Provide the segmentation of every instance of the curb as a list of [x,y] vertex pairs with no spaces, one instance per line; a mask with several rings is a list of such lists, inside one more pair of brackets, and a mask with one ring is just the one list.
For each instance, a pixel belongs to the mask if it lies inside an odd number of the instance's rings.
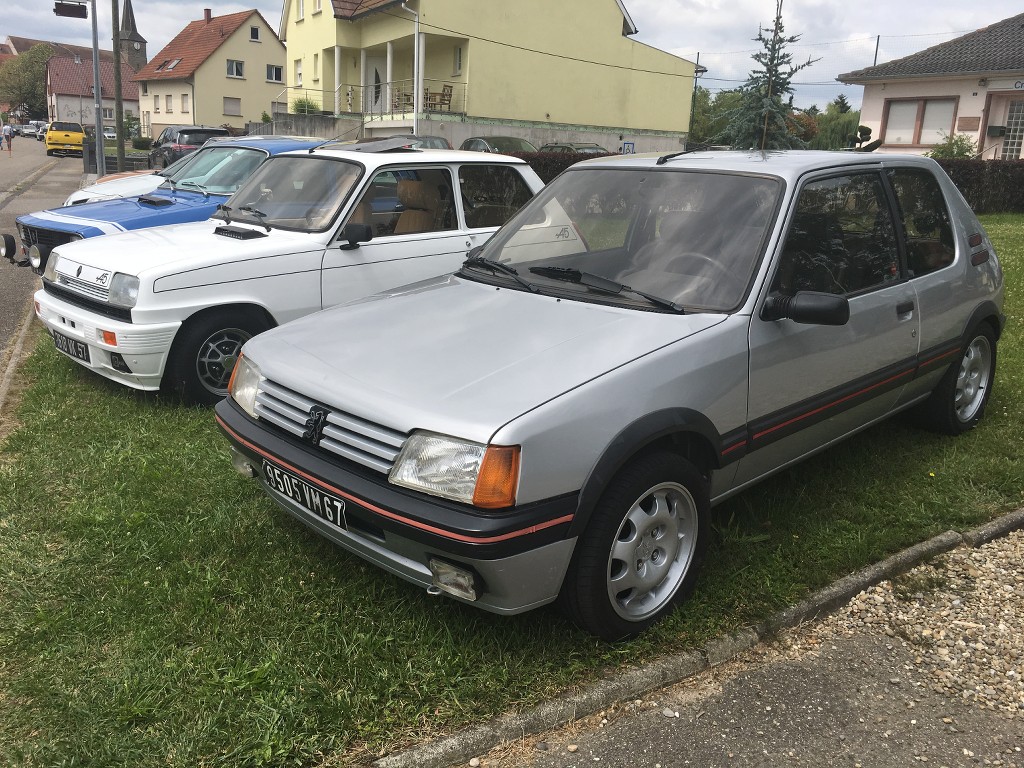
[[785,629],[832,612],[862,591],[883,581],[907,572],[921,563],[963,545],[977,547],[1024,527],[1024,507],[964,533],[948,531],[904,550],[878,563],[841,578],[797,604],[780,612],[762,625],[713,639],[701,651],[680,653],[658,658],[641,667],[630,668],[522,712],[502,715],[488,723],[467,728],[457,733],[408,750],[383,757],[370,764],[375,768],[448,768],[457,763],[464,763],[499,745],[564,725],[623,701],[638,698],[653,690],[675,684],[734,657]]
[[0,415],[4,412],[7,396],[15,375],[24,355],[25,341],[35,318],[34,310],[30,299],[28,311],[17,332],[14,343],[10,350],[10,354],[0,376]]

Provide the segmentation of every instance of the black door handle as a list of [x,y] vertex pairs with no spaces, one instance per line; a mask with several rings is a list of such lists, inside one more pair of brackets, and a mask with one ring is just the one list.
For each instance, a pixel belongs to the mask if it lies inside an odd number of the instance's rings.
[[907,301],[896,304],[896,313],[899,315],[904,315],[909,313],[913,311],[914,307],[914,301]]

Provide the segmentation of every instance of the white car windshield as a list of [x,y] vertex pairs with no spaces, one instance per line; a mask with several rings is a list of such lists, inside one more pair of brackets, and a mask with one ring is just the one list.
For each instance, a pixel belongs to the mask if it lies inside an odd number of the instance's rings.
[[[783,182],[774,178],[738,174],[660,169],[596,169],[576,169],[562,174],[526,206],[485,247],[480,257],[515,268],[519,277],[546,292],[592,301],[617,301],[636,306],[638,291],[689,309],[725,312],[738,306],[748,290],[778,207]],[[623,285],[618,294],[601,280]]]
[[301,231],[323,231],[331,225],[343,203],[362,173],[362,166],[350,162],[314,155],[305,154],[275,156],[262,165],[238,190],[216,216],[229,221],[239,220],[264,226]]
[[224,147],[214,146],[202,149],[184,158],[172,167],[173,173],[163,173],[170,179],[161,186],[226,196],[233,194],[239,187],[267,157],[267,153],[261,150],[242,147]]

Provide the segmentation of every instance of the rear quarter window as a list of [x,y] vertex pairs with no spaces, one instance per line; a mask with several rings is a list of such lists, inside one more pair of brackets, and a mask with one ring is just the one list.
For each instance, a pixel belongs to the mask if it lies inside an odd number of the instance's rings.
[[467,227],[472,228],[498,226],[502,225],[521,207],[532,198],[532,192],[519,172],[514,168],[498,165],[468,165],[460,167],[459,176]]
[[933,175],[924,169],[898,168],[889,171],[889,178],[896,195],[905,232],[907,252],[907,263],[911,277],[919,277],[952,264],[955,257],[955,242],[949,210],[938,182]]

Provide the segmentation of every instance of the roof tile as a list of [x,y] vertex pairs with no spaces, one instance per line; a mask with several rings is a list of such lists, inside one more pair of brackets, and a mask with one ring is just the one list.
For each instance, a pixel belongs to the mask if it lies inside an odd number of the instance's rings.
[[[47,67],[51,92],[58,95],[83,96],[92,99],[93,71],[91,58],[86,60],[62,56],[55,56],[48,59]],[[121,70],[122,84],[122,96],[124,100],[138,101],[138,85],[131,80],[136,74],[126,62],[122,62]],[[100,60],[101,97],[114,98],[114,62]]]
[[967,74],[1013,72],[1024,71],[1024,12],[955,39],[902,58],[867,68],[842,74],[837,77],[838,81],[855,83],[890,78],[905,78]]
[[[236,31],[254,15],[263,18],[256,9],[243,11],[191,22],[140,70],[134,77],[135,81],[176,80],[188,78]],[[172,69],[167,66],[177,60]]]

